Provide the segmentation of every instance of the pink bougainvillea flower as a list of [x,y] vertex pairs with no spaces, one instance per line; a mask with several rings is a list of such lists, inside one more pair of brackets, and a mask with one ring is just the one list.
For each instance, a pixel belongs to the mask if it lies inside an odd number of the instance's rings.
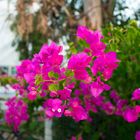
[[59,90],[58,93],[60,95],[60,99],[65,100],[69,99],[70,97],[70,96],[72,90],[65,87],[63,90]]
[[115,90],[112,90],[110,94],[110,98],[113,99],[113,100],[116,104],[120,99],[120,97]]
[[48,94],[46,92],[42,91],[40,91],[40,95],[39,93],[40,97],[44,97]]
[[31,72],[32,70],[32,61],[27,59],[28,60],[23,60],[20,66],[17,66],[16,68],[18,76],[22,76],[22,78],[24,74],[27,73]]
[[70,102],[70,110],[65,110],[64,115],[66,116],[70,116],[77,122],[83,120],[87,120],[88,118],[87,112],[86,111],[80,104],[79,100],[76,98],[75,99],[71,99]]
[[140,105],[136,105],[135,108],[136,112],[139,113],[140,113]]
[[73,82],[69,84],[68,83],[67,88],[72,89],[74,88],[76,83],[74,82]]
[[89,44],[90,48],[91,52],[92,50],[92,55],[94,56],[98,56],[102,54],[103,54],[104,50],[105,50],[106,46],[102,41],[101,43],[101,38],[102,40],[103,36],[100,31],[95,31],[89,30],[85,27],[83,26],[79,26],[77,32],[77,36],[82,39],[83,39]]
[[62,47],[61,46],[57,46],[56,43],[52,42],[49,47],[47,44],[45,44],[43,45],[39,53],[40,58],[43,60],[44,60],[50,56],[55,55],[53,54],[58,54],[62,51]]
[[138,130],[137,132],[136,130],[135,139],[136,140],[140,140],[140,130]]
[[81,82],[79,86],[81,90],[81,93],[84,95],[90,94],[90,91],[89,84]]
[[105,97],[104,96],[100,96],[94,97],[93,95],[92,100],[92,104],[97,105],[95,106],[101,107],[104,103]]
[[92,81],[91,80],[91,78],[86,70],[86,67],[88,67],[91,60],[91,57],[86,54],[87,53],[81,52],[83,53],[79,53],[71,56],[68,63],[68,69],[72,69],[74,72],[75,78],[79,80],[84,80],[88,82]]
[[89,64],[91,60],[91,57],[86,54],[85,52],[80,52],[82,53],[74,54],[72,55],[69,60],[68,64],[68,68],[71,69],[75,69],[73,70],[77,69],[81,69],[86,68]]
[[92,98],[86,98],[85,96],[84,100],[85,108],[88,112],[91,111],[95,113],[99,112],[98,111],[94,103],[92,102]]
[[13,84],[12,87],[14,89],[17,91],[18,91],[18,93],[22,96],[27,92],[24,88],[23,86],[18,83],[19,84]]
[[40,54],[34,54],[32,61],[35,65],[36,64],[39,63],[37,64],[41,63],[41,59],[39,55]]
[[24,77],[27,83],[33,82],[34,80],[34,78],[35,74],[33,73],[26,73],[25,72]]
[[83,80],[88,83],[91,82],[92,78],[89,76],[88,72],[84,69],[76,69],[74,72],[75,78],[78,80]]
[[92,41],[92,43],[90,43],[90,48],[92,51],[92,55],[95,56],[99,56],[103,54],[106,47],[106,45],[102,42],[101,41],[102,37],[103,38],[102,34],[98,31],[95,31],[93,35],[94,40],[93,38]]
[[139,88],[135,90],[132,94],[132,100],[140,100],[140,88]]
[[63,57],[63,56],[59,54],[62,50],[62,47],[61,46],[57,46],[53,41],[50,45],[49,47],[47,44],[44,44],[39,53],[40,59],[41,57],[42,62],[45,62],[49,64],[50,65],[60,65],[62,63]]
[[136,107],[128,107],[124,110],[123,115],[124,119],[128,122],[134,122],[138,120],[138,114],[135,108]]
[[66,116],[70,116],[77,122],[81,121],[82,120],[87,120],[88,118],[88,116],[85,109],[81,106],[80,105],[76,107],[72,107],[72,110],[65,110],[64,115]]
[[116,110],[115,114],[119,116],[122,116],[123,115],[124,107],[125,109],[128,105],[128,101],[125,99],[119,99],[116,103]]
[[114,114],[115,110],[115,106],[110,102],[108,101],[109,102],[104,102],[106,103],[102,104],[102,108],[106,113],[106,114],[110,115]]
[[118,63],[119,61],[116,56],[116,53],[114,52],[109,52],[107,53],[106,53],[98,57],[97,58],[94,62],[93,64],[92,71],[94,76],[97,76],[95,75],[99,72],[101,72],[106,80],[110,79],[114,70],[118,67]]
[[44,104],[45,111],[46,115],[48,118],[57,117],[61,117],[63,113],[64,110],[64,106],[62,104],[62,100],[58,99],[48,99]]
[[74,136],[72,136],[70,140],[76,140],[76,137]]
[[105,84],[100,80],[100,76],[99,78],[98,76],[97,81],[93,82],[90,86],[91,93],[94,97],[98,97],[105,89],[106,91],[110,90],[110,86],[106,84]]
[[84,26],[79,26],[77,30],[77,36],[82,39],[86,41],[88,44],[92,44],[96,42],[100,42],[100,41],[103,37],[104,36],[100,33],[102,32],[97,31],[93,31],[88,29]]
[[35,91],[30,91],[28,94],[28,99],[31,100],[35,100],[37,97],[37,92]]
[[19,127],[22,123],[23,122],[28,120],[29,116],[27,112],[27,104],[25,104],[22,100],[17,98],[18,97],[14,97],[10,99],[6,102],[6,105],[8,108],[5,113],[5,119],[8,124],[14,126],[14,130],[16,131],[20,128]]
[[90,39],[93,33],[93,31],[92,30],[88,30],[85,26],[78,26],[77,32],[77,36],[82,39],[85,40],[87,40],[90,36]]
[[53,97],[51,98],[56,97],[58,96],[58,93],[55,91],[51,91],[50,93],[50,97]]
[[78,122],[79,121],[88,119],[88,116],[86,111],[83,107],[79,105],[80,106],[74,107],[72,107],[72,118],[76,121]]

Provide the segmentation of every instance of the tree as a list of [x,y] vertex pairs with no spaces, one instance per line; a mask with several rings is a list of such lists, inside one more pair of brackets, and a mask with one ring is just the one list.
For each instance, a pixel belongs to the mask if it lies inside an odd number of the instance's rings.
[[[91,0],[84,0],[84,12],[87,16],[86,15],[85,19],[88,18],[91,24],[91,27],[94,29],[101,29],[102,23],[103,22],[102,19],[102,11],[101,4],[101,0],[93,0],[95,1]],[[85,22],[84,24],[86,25],[86,20],[83,22]]]
[[[17,5],[16,5],[18,13],[16,17],[16,20],[13,22],[12,29],[17,35],[15,40],[13,44],[17,44],[17,49],[20,53],[20,59],[30,58],[33,54],[38,52],[40,48],[41,45],[46,42],[50,39],[57,41],[64,36],[70,36],[72,39],[76,26],[77,28],[78,19],[76,16],[77,12],[80,16],[80,12],[82,8],[82,4],[78,4],[78,9],[75,5],[76,3],[75,1],[69,2],[62,0],[52,0],[54,1],[46,0],[41,0],[38,4],[37,1],[32,0],[30,1],[21,0],[17,0]],[[35,4],[40,5],[40,8],[35,12],[31,12],[31,10]],[[68,31],[67,33],[65,32]]]
[[[17,49],[20,53],[20,59],[31,58],[33,54],[39,51],[41,45],[51,39],[58,42],[61,39],[63,42],[63,37],[66,42],[71,39],[75,42],[75,30],[78,24],[89,26],[94,29],[99,29],[109,23],[125,25],[130,18],[124,18],[123,12],[126,7],[122,0],[68,0],[40,0],[39,2],[36,0],[17,0],[17,15],[14,22],[13,21],[12,29],[17,35],[15,40],[13,44],[17,46]],[[38,10],[33,11],[34,4],[39,6]],[[134,18],[139,19],[139,13],[137,10]],[[118,12],[116,15],[114,11]]]

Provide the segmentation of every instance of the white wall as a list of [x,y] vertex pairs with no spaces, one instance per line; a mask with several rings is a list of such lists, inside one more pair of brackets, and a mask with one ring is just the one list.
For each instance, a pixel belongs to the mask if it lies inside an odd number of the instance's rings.
[[[15,6],[15,2],[17,1],[13,0],[0,0],[0,66],[14,66],[18,64],[19,62],[18,57],[19,59],[19,56],[17,52],[16,52],[14,47],[11,46],[12,42],[13,41],[15,36],[13,32],[11,32],[10,27],[11,22],[16,14]],[[12,14],[11,15],[11,16],[8,15]]]

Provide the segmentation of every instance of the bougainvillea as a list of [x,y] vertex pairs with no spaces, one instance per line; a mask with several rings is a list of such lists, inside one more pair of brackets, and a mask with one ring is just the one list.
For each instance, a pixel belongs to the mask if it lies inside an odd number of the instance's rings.
[[[23,121],[25,121],[28,119],[27,106],[25,102],[29,100],[33,102],[39,99],[43,100],[39,105],[46,116],[46,117],[50,119],[54,117],[63,117],[61,116],[71,117],[77,122],[84,120],[91,121],[90,112],[97,113],[103,111],[108,115],[115,115],[122,116],[125,120],[129,122],[133,122],[137,120],[140,112],[140,105],[130,106],[127,100],[123,99],[118,95],[116,91],[112,89],[110,85],[108,85],[108,80],[112,77],[114,70],[118,67],[120,60],[118,60],[115,52],[106,52],[106,45],[102,41],[103,35],[98,31],[92,31],[83,26],[79,26],[77,32],[77,36],[82,40],[86,41],[88,48],[84,49],[83,51],[76,54],[72,54],[68,61],[67,66],[63,66],[62,63],[64,58],[62,54],[62,47],[56,45],[53,41],[50,45],[44,44],[39,53],[34,55],[33,60],[26,60],[22,61],[21,65],[17,67],[17,78],[20,83],[13,86],[17,91],[19,96],[15,97],[11,99],[6,103],[8,107],[5,116],[6,120],[9,125],[13,125],[14,129],[17,130]],[[131,102],[139,99],[140,93],[139,89],[136,89],[133,93]],[[104,95],[104,93],[110,94],[110,97]]]
[[135,140],[140,140],[140,131],[137,131],[135,135]]
[[28,104],[24,103],[24,101],[15,97],[12,98],[8,101],[6,102],[6,106],[8,106],[8,108],[5,114],[5,118],[7,123],[9,124],[7,125],[12,125],[14,126],[14,130],[17,131],[19,127],[20,124],[21,126],[22,121],[24,121],[28,120],[29,116],[27,112],[27,105]]

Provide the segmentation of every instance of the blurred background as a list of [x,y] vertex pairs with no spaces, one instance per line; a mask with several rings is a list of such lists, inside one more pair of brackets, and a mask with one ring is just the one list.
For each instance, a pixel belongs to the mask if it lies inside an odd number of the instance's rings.
[[52,138],[46,140],[68,140],[73,135],[83,134],[83,140],[133,140],[135,131],[140,128],[140,122],[129,124],[127,123],[121,118],[113,116],[107,116],[101,112],[99,115],[93,115],[94,121],[91,123],[84,122],[76,123],[72,120],[68,118],[54,119],[53,123],[49,122],[44,123],[44,121],[39,120],[36,115],[26,124],[22,125],[20,132],[16,133],[12,132],[6,125],[3,118],[5,108],[4,103],[7,99],[16,94],[10,85],[16,82],[15,78],[16,70],[15,66],[19,64],[21,60],[32,58],[33,54],[38,53],[42,45],[47,42],[48,43],[52,40],[64,46],[64,54],[66,59],[69,58],[70,54],[81,50],[84,45],[82,42],[78,42],[76,38],[76,30],[78,25],[83,25],[95,30],[100,30],[105,36],[103,40],[108,46],[108,50],[116,51],[121,62],[119,68],[117,69],[110,82],[111,86],[114,87],[123,98],[131,98],[131,92],[136,88],[140,87],[140,27],[140,0],[0,0],[0,140],[12,140],[16,139],[23,140],[45,140],[45,136],[49,134],[44,129],[49,129]]

